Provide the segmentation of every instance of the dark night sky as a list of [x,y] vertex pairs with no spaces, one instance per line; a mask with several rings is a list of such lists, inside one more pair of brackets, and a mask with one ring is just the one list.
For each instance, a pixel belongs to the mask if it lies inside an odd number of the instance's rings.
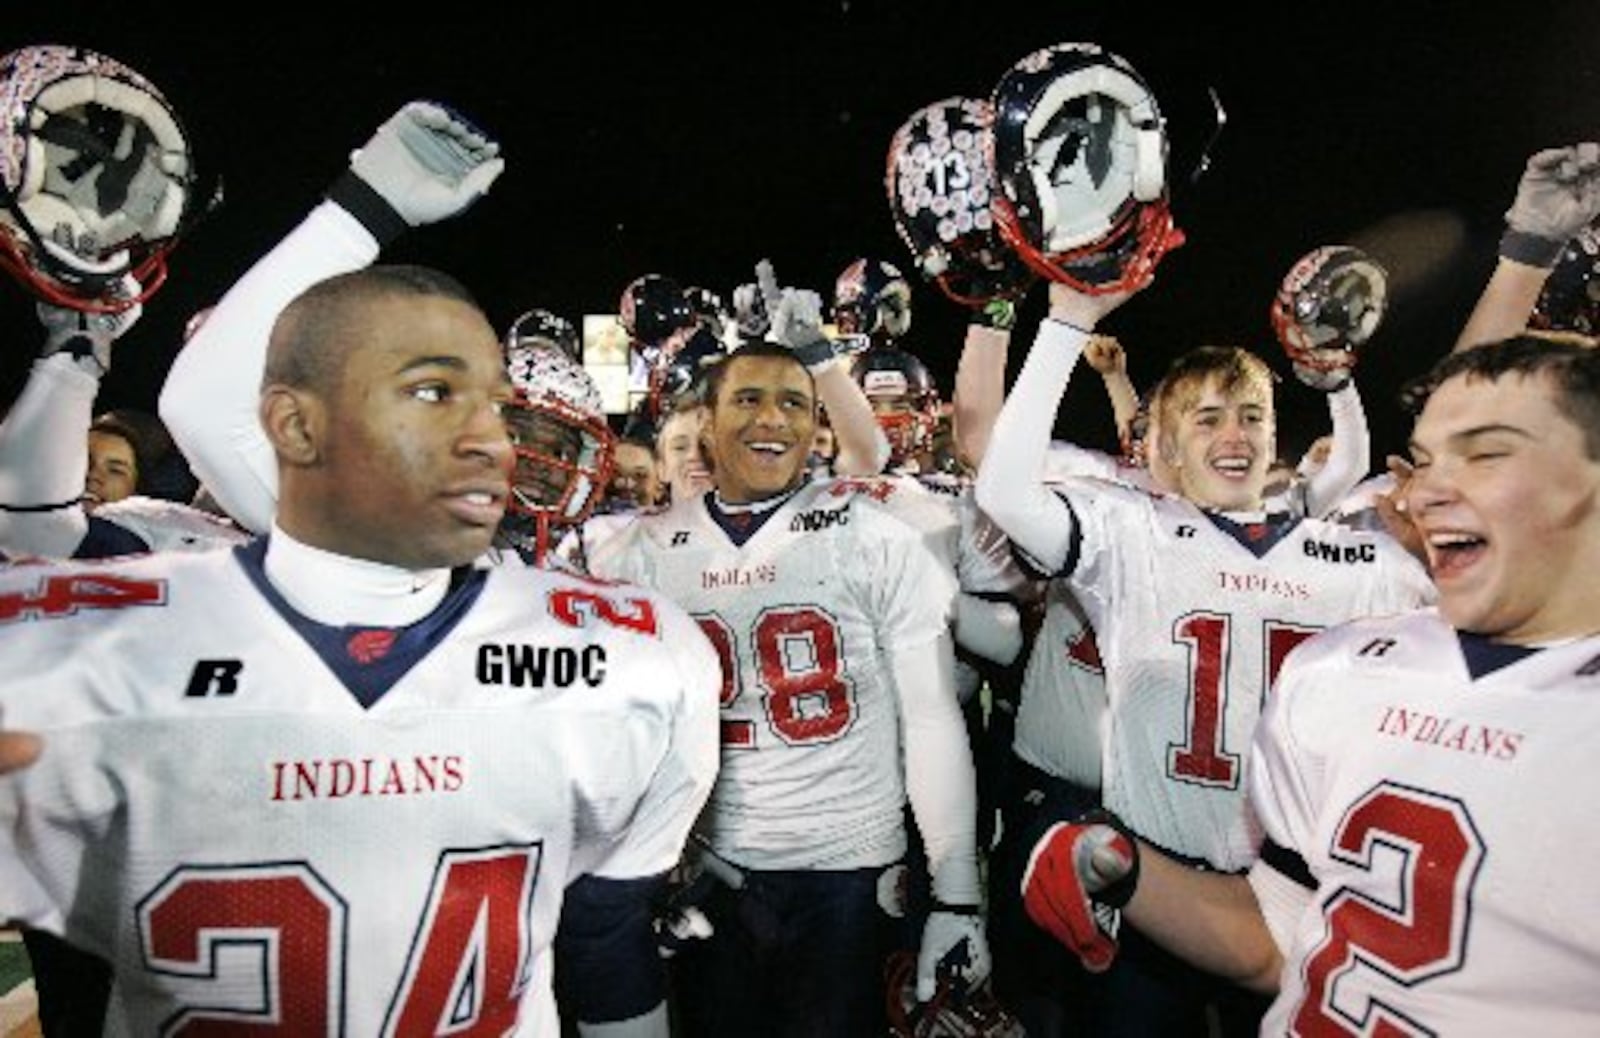
[[[1392,307],[1358,373],[1380,455],[1403,444],[1406,425],[1391,403],[1394,388],[1447,348],[1492,263],[1500,222],[1528,153],[1600,133],[1600,6],[1589,0],[1496,3],[1280,4],[1278,15],[1237,28],[1263,5],[1189,4],[1187,14],[1159,14],[1162,5],[833,3],[752,3],[736,18],[678,3],[631,15],[622,4],[520,5],[521,14],[489,14],[490,5],[434,5],[425,17],[367,4],[365,19],[288,5],[213,4],[208,17],[175,13],[195,5],[34,4],[5,14],[0,50],[46,41],[88,45],[132,64],[164,89],[197,142],[199,161],[224,176],[227,202],[174,253],[170,281],[118,349],[100,406],[150,406],[188,315],[208,304],[299,219],[373,129],[404,101],[423,96],[452,103],[502,140],[508,172],[466,216],[401,239],[385,258],[440,266],[467,281],[499,326],[532,305],[570,315],[611,311],[629,279],[652,270],[727,293],[769,255],[782,282],[830,291],[834,276],[857,255],[879,255],[911,270],[885,205],[883,162],[890,134],[917,107],[950,95],[985,96],[1012,62],[1042,45],[1093,40],[1131,60],[1153,88],[1170,128],[1175,215],[1189,242],[1163,262],[1155,284],[1106,324],[1127,346],[1136,383],[1148,384],[1176,352],[1207,341],[1252,345],[1288,377],[1265,316],[1273,291],[1295,258],[1319,244],[1359,243],[1390,269]],[[966,315],[930,286],[918,284],[910,346],[927,360],[947,392]],[[1109,414],[1094,378],[1072,388],[1057,431],[1091,445],[1110,445]],[[1283,452],[1294,456],[1328,421],[1318,397],[1287,380],[1281,395]],[[3,368],[11,385],[24,373],[40,336],[20,287],[0,287],[0,313],[16,331]],[[1212,123],[1206,87],[1217,89],[1230,117],[1207,176],[1191,189],[1185,181]],[[1013,372],[1044,306],[1041,288],[1025,304]]]

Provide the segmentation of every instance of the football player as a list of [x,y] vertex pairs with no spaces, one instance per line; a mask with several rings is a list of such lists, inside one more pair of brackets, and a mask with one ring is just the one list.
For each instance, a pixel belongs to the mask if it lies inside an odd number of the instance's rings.
[[793,351],[760,340],[744,345],[709,372],[702,438],[713,460],[714,491],[637,520],[593,559],[596,573],[655,587],[694,614],[723,659],[721,772],[698,829],[715,872],[725,878],[703,907],[715,931],[672,959],[686,1034],[871,1035],[884,1030],[883,975],[887,955],[900,940],[899,864],[907,849],[907,799],[929,862],[934,903],[920,937],[918,997],[931,998],[941,973],[973,986],[987,976],[989,959],[982,926],[972,761],[955,692],[949,627],[956,591],[950,569],[928,549],[923,535],[878,500],[877,481],[808,481],[806,462],[815,427],[816,397],[811,374]]
[[[153,551],[205,549],[242,543],[249,535],[229,520],[202,509],[136,491],[141,478],[137,431],[112,416],[90,419],[102,378],[111,364],[112,345],[142,314],[142,305],[115,312],[89,313],[40,301],[36,308],[47,330],[46,342],[23,390],[0,428],[0,547],[13,557],[96,558]],[[120,294],[137,295],[137,287],[130,284]]]
[[277,498],[276,461],[258,417],[259,385],[271,324],[292,297],[323,278],[356,270],[375,261],[381,249],[409,229],[456,216],[487,192],[504,168],[498,144],[458,114],[435,102],[413,101],[397,110],[352,157],[350,165],[301,223],[250,268],[219,301],[174,360],[158,398],[159,413],[200,479],[227,513],[248,530],[259,533],[269,529]]
[[0,699],[6,726],[42,737],[44,754],[0,783],[0,915],[59,933],[115,963],[108,1033],[154,1033],[181,1021],[189,1028],[273,1027],[296,1033],[558,1033],[552,966],[588,979],[572,988],[580,1034],[667,1034],[664,985],[649,919],[652,893],[678,857],[716,771],[717,657],[692,619],[661,595],[530,567],[481,567],[509,496],[513,453],[503,413],[513,398],[499,337],[459,283],[428,268],[381,266],[326,278],[292,300],[273,325],[261,395],[261,424],[280,462],[277,511],[268,535],[236,550],[14,569],[0,578],[5,660]]
[[[354,271],[374,261],[382,245],[409,228],[460,214],[488,190],[505,165],[496,143],[458,114],[435,102],[407,103],[377,130],[321,204],[228,290],[175,361],[160,392],[160,412],[198,474],[229,514],[253,531],[268,529],[276,500],[276,471],[251,393],[264,356],[270,322],[294,292],[335,273]],[[613,442],[597,387],[572,354],[576,337],[569,322],[535,309],[514,321],[505,338],[506,365],[515,391],[506,413],[517,440],[515,487],[498,542],[501,558],[522,557],[537,564],[555,560],[556,531],[582,522],[598,502],[610,470]]]
[[111,362],[112,343],[137,323],[146,301],[165,283],[166,257],[200,213],[214,201],[197,171],[192,143],[162,93],[144,76],[110,57],[79,47],[47,45],[16,48],[0,58],[0,266],[37,298],[36,310],[47,336],[25,387],[0,428],[0,545],[10,556],[83,557],[237,543],[244,535],[227,521],[175,502],[132,492],[127,464],[141,459],[112,421],[91,429],[93,402]]
[[[1064,579],[1092,624],[1104,667],[1107,702],[1095,739],[1067,741],[1058,752],[1095,752],[1098,758],[1073,763],[1068,774],[1100,777],[1098,789],[1064,781],[1042,821],[1102,803],[1124,817],[1134,832],[1197,867],[1236,873],[1249,866],[1257,849],[1243,800],[1247,755],[1265,693],[1285,652],[1312,632],[1344,620],[1416,606],[1433,594],[1421,565],[1390,538],[1310,519],[1264,513],[1262,490],[1275,439],[1272,375],[1262,360],[1238,349],[1205,346],[1176,360],[1151,400],[1160,455],[1176,482],[1174,495],[1154,495],[1116,483],[1074,478],[1047,488],[1040,478],[1058,402],[1095,324],[1129,297],[1132,290],[1091,294],[1060,280],[1050,284],[1050,310],[998,420],[977,484],[978,503],[1044,573]],[[1085,1006],[1107,1033],[1159,1033],[1202,1017],[1212,997],[1232,1016],[1229,1031],[1254,1031],[1259,1007],[1242,1004],[1134,935],[1116,961],[1090,960],[1091,968],[1112,970]]]
[[1061,825],[1039,848],[1031,893],[1042,916],[1072,930],[1111,882],[1127,897],[1126,918],[1201,968],[1276,995],[1261,1033],[1578,1034],[1600,1014],[1600,934],[1583,924],[1591,909],[1582,870],[1600,846],[1581,790],[1596,770],[1591,748],[1600,731],[1590,687],[1600,672],[1600,601],[1592,575],[1600,561],[1600,448],[1600,353],[1531,334],[1452,353],[1421,380],[1410,452],[1415,466],[1403,509],[1424,540],[1438,590],[1438,608],[1356,620],[1313,637],[1287,656],[1255,737],[1249,797],[1265,833],[1262,853],[1246,876],[1206,874],[1179,866],[1148,844],[1138,849],[1108,825]]

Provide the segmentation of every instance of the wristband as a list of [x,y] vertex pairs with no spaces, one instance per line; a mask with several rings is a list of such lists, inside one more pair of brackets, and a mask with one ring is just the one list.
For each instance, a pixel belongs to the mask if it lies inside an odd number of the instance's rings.
[[937,912],[961,916],[977,916],[982,914],[981,906],[974,904],[964,904],[958,905],[946,903],[935,899],[930,904],[930,912]]
[[1559,258],[1566,243],[1530,233],[1507,229],[1500,239],[1498,250],[1500,256],[1526,265],[1543,268],[1552,268]]
[[347,169],[328,189],[326,197],[351,214],[376,240],[380,248],[385,247],[403,234],[410,226],[388,201],[354,171]]

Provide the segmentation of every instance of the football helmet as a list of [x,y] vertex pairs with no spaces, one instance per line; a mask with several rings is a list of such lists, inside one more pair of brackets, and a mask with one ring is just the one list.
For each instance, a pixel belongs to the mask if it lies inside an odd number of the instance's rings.
[[902,950],[892,954],[887,961],[885,972],[887,1001],[886,1009],[893,1038],[1026,1038],[1026,1031],[1021,1023],[996,1000],[988,981],[972,990],[958,991],[952,978],[941,977],[934,997],[926,1003],[919,1003],[916,997],[916,953]]
[[911,323],[911,286],[897,267],[885,261],[872,258],[858,258],[846,267],[836,278],[831,316],[840,335],[866,337],[876,343],[897,340],[908,331]]
[[524,312],[515,319],[506,333],[504,345],[508,353],[520,346],[544,345],[556,347],[574,360],[581,360],[581,347],[579,334],[571,321],[548,310],[536,308]]
[[706,326],[696,328],[682,344],[658,352],[650,372],[649,391],[650,413],[655,419],[688,404],[699,402],[699,394],[703,388],[703,376],[708,368],[726,356],[725,346]]
[[619,302],[619,320],[633,341],[647,347],[657,347],[676,332],[692,327],[696,321],[695,313],[683,288],[676,280],[663,275],[651,273],[637,277],[626,286]]
[[890,446],[890,467],[901,466],[921,453],[931,450],[938,423],[940,399],[933,377],[924,363],[913,354],[893,346],[878,346],[855,355],[852,360],[852,375],[861,387]]
[[1579,230],[1567,243],[1541,290],[1529,320],[1530,328],[1553,331],[1568,331],[1590,336],[1600,335],[1600,225],[1592,224]]
[[897,233],[911,252],[916,270],[954,301],[966,306],[979,306],[998,298],[1013,299],[1022,295],[1037,276],[999,236],[991,213],[995,181],[990,163],[993,108],[987,100],[951,96],[917,110],[895,131],[888,148],[886,182],[889,206]]
[[1387,276],[1383,267],[1361,250],[1349,245],[1317,247],[1297,260],[1283,280],[1270,307],[1270,322],[1299,379],[1319,388],[1335,387],[1354,368],[1360,349],[1377,329],[1387,309]]
[[561,526],[580,524],[590,515],[610,481],[614,438],[607,421],[600,391],[582,365],[563,350],[536,340],[521,340],[506,349],[507,369],[514,389],[514,402],[505,417],[511,433],[516,461],[507,513]]
[[1122,58],[1092,43],[1064,43],[1036,50],[1011,66],[993,91],[992,163],[998,188],[992,209],[1000,236],[1039,274],[1093,295],[1132,290],[1148,282],[1162,256],[1183,242],[1170,213],[1166,175],[1167,136],[1155,98],[1141,76]]
[[735,317],[721,296],[713,290],[700,286],[691,286],[685,289],[685,296],[696,321],[720,341],[726,341],[731,327],[735,324]]
[[[166,279],[166,256],[196,215],[218,197],[214,191],[203,202],[189,138],[163,94],[141,74],[111,58],[79,46],[26,46],[0,56],[0,266],[46,302],[90,312],[119,312],[146,301]],[[130,273],[142,288],[132,299],[117,292],[116,286]]]

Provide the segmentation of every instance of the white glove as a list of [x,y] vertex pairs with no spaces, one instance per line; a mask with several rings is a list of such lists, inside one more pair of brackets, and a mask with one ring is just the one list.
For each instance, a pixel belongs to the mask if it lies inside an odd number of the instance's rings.
[[[410,101],[380,126],[364,146],[351,155],[350,172],[379,195],[405,224],[414,227],[430,224],[461,213],[486,192],[505,168],[499,144],[455,111],[432,101]],[[367,214],[347,205],[365,224]],[[346,204],[335,185],[334,200]]]
[[772,313],[772,337],[779,343],[792,351],[801,362],[812,367],[832,359],[835,355],[832,343],[823,331],[823,305],[819,294],[812,290],[787,288],[781,291]]
[[935,996],[941,976],[952,976],[964,990],[973,990],[987,980],[992,969],[992,960],[986,939],[983,916],[975,913],[941,911],[936,909],[929,914],[923,930],[917,964],[916,997],[921,1002],[928,1002]]
[[749,339],[760,339],[766,336],[771,326],[770,316],[759,286],[753,282],[739,285],[732,292],[732,304],[736,326],[743,337]]
[[[89,312],[42,302],[36,304],[37,315],[47,334],[40,355],[47,357],[57,353],[66,353],[75,357],[81,365],[98,377],[110,371],[112,343],[130,329],[142,317],[142,303],[114,313]],[[136,297],[141,287],[131,275],[123,275],[115,294],[125,299]]]
[[[1529,158],[1512,205],[1505,215],[1508,232],[1502,243],[1502,255],[1538,266],[1551,266],[1559,255],[1561,247],[1577,232],[1600,216],[1600,143],[1584,142],[1576,145],[1542,150]],[[1548,247],[1528,253],[1527,248],[1542,242]]]

